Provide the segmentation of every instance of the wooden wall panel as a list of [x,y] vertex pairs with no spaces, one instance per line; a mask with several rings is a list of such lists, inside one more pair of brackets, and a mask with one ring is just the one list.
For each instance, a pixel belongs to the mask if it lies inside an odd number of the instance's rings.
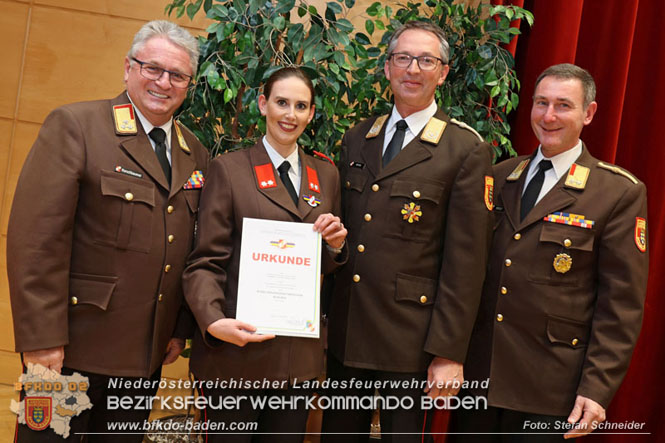
[[[11,140],[13,124],[12,120],[0,118],[0,179],[0,204],[0,220],[2,220],[3,207],[1,203],[3,199],[5,187],[5,182],[4,178],[7,170],[10,154]],[[0,272],[4,272],[4,268],[0,268]],[[0,233],[5,232],[0,229]]]
[[[0,351],[14,352],[14,342],[13,325],[11,311],[11,307],[8,296],[4,297],[0,297]],[[6,236],[0,236],[0,268],[3,272],[0,272],[0,294],[9,294],[8,286],[8,282],[6,270]],[[2,370],[0,365],[0,383],[2,383]]]
[[41,123],[50,110],[62,104],[95,98],[105,98],[115,96],[124,89],[123,76],[123,60],[131,41],[131,37],[141,25],[138,21],[34,6],[32,14],[32,23],[27,48],[22,91],[19,103],[18,118],[23,121]]
[[93,1],[87,0],[35,0],[35,4],[55,6],[65,9],[71,9],[96,13],[111,16],[124,17],[138,19],[143,23],[151,20],[160,19],[164,19],[176,22],[180,25],[190,28],[198,28],[205,29],[210,22],[206,19],[204,14],[200,13],[195,16],[195,21],[190,21],[188,16],[184,15],[180,19],[176,19],[174,14],[170,17],[165,14],[165,8],[169,1],[167,0],[97,0]]
[[3,42],[3,60],[0,64],[0,78],[3,80],[0,89],[0,117],[10,118],[14,117],[17,95],[21,70],[21,62],[24,46],[24,39],[26,28],[29,9],[28,5],[19,3],[0,1],[0,8],[3,12],[0,15],[0,41]]

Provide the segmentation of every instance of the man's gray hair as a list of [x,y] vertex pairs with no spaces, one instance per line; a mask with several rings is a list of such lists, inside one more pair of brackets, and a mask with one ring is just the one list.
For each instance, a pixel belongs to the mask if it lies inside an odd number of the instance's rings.
[[392,54],[397,44],[397,40],[402,33],[408,30],[421,30],[434,33],[440,42],[440,57],[446,65],[449,60],[449,45],[446,39],[443,30],[437,25],[429,22],[414,20],[404,24],[394,32],[389,41],[387,52],[388,59]]
[[596,86],[593,78],[587,70],[573,64],[565,63],[551,66],[543,71],[536,80],[534,91],[543,78],[550,76],[559,79],[579,79],[583,87],[584,105],[585,110],[595,99],[596,91]]
[[134,37],[133,42],[129,50],[127,55],[130,59],[136,55],[151,38],[156,37],[165,37],[173,44],[182,48],[189,55],[192,72],[192,76],[195,76],[198,68],[199,49],[197,40],[185,29],[171,22],[164,20],[155,20],[147,23],[141,27]]

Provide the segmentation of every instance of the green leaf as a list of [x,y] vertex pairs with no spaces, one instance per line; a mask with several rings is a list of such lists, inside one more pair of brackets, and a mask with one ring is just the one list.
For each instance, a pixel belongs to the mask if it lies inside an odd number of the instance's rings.
[[362,45],[366,45],[370,44],[370,40],[369,37],[362,33],[358,32],[355,37],[356,41]]
[[372,35],[374,31],[374,22],[371,20],[366,20],[365,23],[365,28],[370,36],[371,35]]
[[375,27],[380,30],[385,30],[386,28],[384,23],[383,22],[383,21],[377,19],[377,20],[374,21]]
[[192,3],[189,4],[186,9],[188,17],[192,20],[200,8],[203,2],[203,0],[197,0],[196,2]]
[[366,13],[370,16],[374,17],[378,15],[381,8],[381,3],[377,2],[375,2],[366,9]]
[[340,32],[349,33],[353,31],[354,27],[352,23],[348,20],[343,18],[339,19],[338,19],[335,26],[339,29]]
[[343,10],[341,5],[339,3],[335,2],[327,2],[326,4],[328,9],[329,9],[336,14],[338,14],[342,13]]
[[344,2],[347,8],[351,9],[355,4],[355,0],[344,0]]
[[280,16],[275,17],[273,21],[273,24],[276,29],[280,31],[284,29],[286,24],[286,20],[283,16],[279,15]]
[[[288,14],[294,8],[295,4],[295,0],[279,0],[276,5],[275,9],[275,13],[278,14]],[[262,1],[261,4],[265,4],[265,1]],[[299,6],[298,11],[300,11],[300,7]]]
[[335,51],[333,54],[333,60],[334,58],[336,64],[340,66],[344,65],[345,63],[345,58],[342,52],[338,51]]
[[223,95],[224,103],[228,103],[232,99],[234,95],[234,91],[232,89],[228,88],[224,91],[224,97]]
[[340,73],[340,71],[339,66],[335,63],[330,63],[329,65],[328,63],[328,67],[333,73],[337,74],[336,75]]

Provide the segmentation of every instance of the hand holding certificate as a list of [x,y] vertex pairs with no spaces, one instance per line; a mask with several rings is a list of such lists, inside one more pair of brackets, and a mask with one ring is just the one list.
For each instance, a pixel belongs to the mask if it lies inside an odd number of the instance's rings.
[[236,318],[241,321],[255,325],[257,333],[319,338],[320,299],[321,234],[313,230],[313,224],[275,221],[245,218],[243,222]]

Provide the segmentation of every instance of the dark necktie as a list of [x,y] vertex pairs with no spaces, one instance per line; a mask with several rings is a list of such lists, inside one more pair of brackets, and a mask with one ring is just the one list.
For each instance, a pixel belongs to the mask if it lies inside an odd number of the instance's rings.
[[166,154],[166,144],[165,142],[166,134],[164,130],[160,128],[154,128],[150,131],[149,135],[152,140],[155,141],[155,152],[162,168],[164,172],[168,183],[170,184],[171,180],[171,167]]
[[546,171],[552,168],[552,163],[548,160],[542,160],[538,165],[538,172],[533,177],[529,183],[522,197],[520,211],[521,219],[522,221],[534,206],[541,191],[545,176]]
[[288,161],[284,161],[278,168],[279,173],[281,179],[287,190],[289,194],[293,200],[296,206],[298,205],[298,195],[295,190],[294,186],[288,174],[288,172],[291,166]]
[[408,126],[405,120],[401,120],[396,123],[396,129],[394,134],[391,140],[388,145],[386,150],[383,156],[383,168],[401,151],[405,136],[405,133]]

